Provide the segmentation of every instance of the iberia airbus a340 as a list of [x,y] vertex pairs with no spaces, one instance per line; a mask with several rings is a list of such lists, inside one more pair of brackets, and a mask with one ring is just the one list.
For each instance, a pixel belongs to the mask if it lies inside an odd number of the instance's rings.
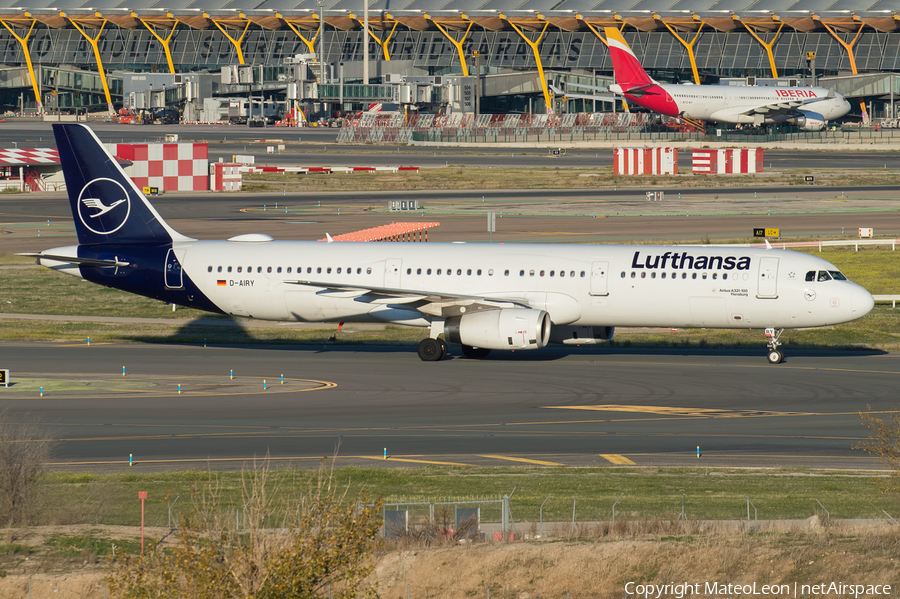
[[[792,124],[809,131],[821,130],[828,122],[841,117],[849,112],[851,106],[843,97],[832,90],[816,87],[792,87],[667,84],[658,83],[647,74],[617,28],[605,28],[616,82],[607,89],[628,101],[664,115],[695,121],[758,125],[780,123]],[[582,98],[608,100],[615,97],[563,92],[555,88],[554,93],[572,98]],[[577,87],[601,89],[586,85],[573,85]]]
[[538,349],[552,342],[584,345],[609,341],[616,326],[767,329],[770,363],[782,362],[778,338],[785,328],[828,326],[858,319],[873,309],[874,299],[864,288],[847,280],[835,266],[817,256],[769,248],[522,244],[485,244],[276,241],[264,234],[244,234],[225,240],[198,240],[183,236],[166,223],[89,128],[81,124],[53,124],[79,244],[31,254],[44,266],[99,284],[167,302],[223,314],[276,321],[393,323],[421,327],[428,333],[417,350],[422,361],[438,361],[447,355],[447,342],[460,344],[465,357],[483,358],[492,350]]

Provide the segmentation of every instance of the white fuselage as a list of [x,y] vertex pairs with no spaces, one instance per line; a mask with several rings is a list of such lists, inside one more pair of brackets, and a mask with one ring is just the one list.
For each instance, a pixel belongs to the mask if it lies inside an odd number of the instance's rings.
[[[344,290],[328,289],[328,285],[343,287],[402,289],[425,294],[453,294],[505,299],[549,312],[553,325],[703,327],[713,328],[810,327],[831,325],[859,318],[872,309],[873,299],[865,289],[847,280],[807,281],[807,272],[838,270],[825,260],[798,252],[738,247],[484,244],[309,242],[264,242],[194,241],[178,243],[174,246],[185,273],[223,312],[237,316],[289,321],[377,321],[428,327],[433,319],[396,298],[385,298]],[[313,288],[299,281],[322,283]]]
[[[713,85],[679,85],[661,84],[660,86],[674,99],[678,108],[678,113],[692,119],[719,122],[752,124],[759,119],[752,114],[746,114],[747,110],[763,105],[784,102],[806,101],[816,98],[823,99],[802,105],[797,109],[821,115],[825,122],[840,118],[849,112],[851,106],[839,93],[828,98],[829,90],[823,88],[801,87],[737,86]],[[788,119],[781,115],[761,119],[765,123],[783,122]]]

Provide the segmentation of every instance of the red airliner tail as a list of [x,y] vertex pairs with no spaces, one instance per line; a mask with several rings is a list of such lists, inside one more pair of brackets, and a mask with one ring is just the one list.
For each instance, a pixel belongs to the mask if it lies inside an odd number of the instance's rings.
[[642,66],[618,29],[608,26],[605,31],[613,65],[616,82],[625,91],[635,87],[650,85],[654,83]]

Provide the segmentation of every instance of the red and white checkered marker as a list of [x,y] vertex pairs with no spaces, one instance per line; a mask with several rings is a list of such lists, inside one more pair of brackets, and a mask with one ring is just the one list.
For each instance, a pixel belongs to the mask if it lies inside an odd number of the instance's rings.
[[153,144],[107,144],[108,148],[116,157],[133,162],[130,175],[137,187],[155,187],[165,191],[209,191],[208,143],[155,143]]

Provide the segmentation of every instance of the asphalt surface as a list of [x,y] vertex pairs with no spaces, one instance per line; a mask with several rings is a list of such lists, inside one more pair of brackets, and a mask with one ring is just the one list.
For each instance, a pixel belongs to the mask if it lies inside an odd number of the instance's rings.
[[153,345],[99,345],[2,344],[3,367],[11,369],[12,388],[0,390],[0,405],[14,419],[30,417],[48,425],[61,440],[55,458],[61,466],[99,470],[124,468],[129,454],[145,469],[213,465],[217,468],[239,468],[244,461],[269,453],[278,461],[312,468],[339,445],[340,462],[391,467],[425,464],[467,465],[594,466],[614,464],[858,468],[877,468],[876,462],[852,447],[866,434],[858,413],[870,404],[874,410],[893,409],[900,380],[900,355],[871,352],[788,352],[786,364],[767,365],[761,336],[759,351],[632,351],[604,348],[551,349],[532,352],[501,353],[481,361],[458,357],[437,363],[420,363],[413,348],[365,347],[236,348]]
[[[509,242],[620,243],[638,240],[694,243],[704,240],[749,240],[754,227],[780,227],[784,239],[831,237],[854,238],[859,227],[874,227],[878,236],[900,237],[900,210],[896,203],[897,186],[844,188],[781,186],[750,189],[668,189],[664,202],[647,202],[641,189],[577,190],[528,190],[380,192],[261,194],[168,194],[151,200],[162,216],[179,232],[201,239],[220,239],[250,232],[266,233],[277,239],[313,240],[395,222],[440,222],[440,226],[429,231],[430,241]],[[69,205],[63,192],[16,195],[0,194],[0,254],[34,251],[76,243]],[[388,199],[418,199],[425,212],[391,213],[386,210]],[[486,211],[497,211],[497,230],[491,237],[486,233],[485,216]]]
[[[102,141],[113,143],[163,142],[167,134],[177,133],[182,141],[210,142],[209,153],[211,161],[230,160],[234,154],[254,154],[257,164],[281,166],[399,166],[440,167],[451,165],[490,167],[527,167],[546,166],[568,168],[590,168],[611,166],[613,162],[613,149],[569,148],[565,157],[554,157],[545,149],[526,149],[483,146],[475,148],[400,146],[361,144],[336,144],[339,129],[267,127],[255,128],[227,125],[213,126],[191,125],[129,125],[106,123],[89,123]],[[888,151],[866,151],[869,146],[860,145],[860,151],[827,151],[766,150],[764,164],[769,171],[815,168],[866,169],[885,168],[891,170],[900,168],[900,153]],[[0,148],[54,147],[51,122],[17,122],[0,123]],[[286,153],[267,153],[267,146],[277,147],[280,142],[286,146]]]

